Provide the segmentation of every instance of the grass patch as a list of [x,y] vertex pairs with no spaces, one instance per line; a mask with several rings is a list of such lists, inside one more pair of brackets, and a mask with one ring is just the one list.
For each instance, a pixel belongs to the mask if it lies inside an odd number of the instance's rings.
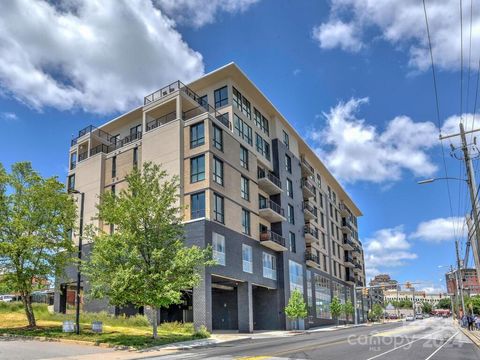
[[[34,304],[34,310],[37,321],[37,328],[33,329],[28,328],[22,303],[0,303],[0,333],[15,335],[48,337],[49,338],[88,341],[99,343],[107,343],[113,346],[129,346],[137,349],[196,339],[207,338],[211,335],[205,330],[195,331],[192,323],[164,323],[159,326],[158,331],[159,336],[155,341],[152,337],[152,329],[146,317],[137,315],[129,318],[123,316],[115,317],[105,312],[97,313],[82,313],[80,326],[82,334],[62,333],[62,323],[66,320],[74,320],[75,314],[50,314],[46,305],[42,304]],[[103,333],[99,334],[91,331],[91,321],[103,321]]]

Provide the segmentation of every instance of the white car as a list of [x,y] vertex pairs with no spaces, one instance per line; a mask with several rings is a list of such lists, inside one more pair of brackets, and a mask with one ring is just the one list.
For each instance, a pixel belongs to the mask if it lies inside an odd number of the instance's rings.
[[414,318],[419,319],[423,319],[424,318],[423,314],[416,314],[416,317]]
[[405,321],[414,321],[415,319],[413,315],[408,315],[405,317]]
[[14,299],[14,297],[10,295],[0,295],[0,301],[3,302],[12,302]]

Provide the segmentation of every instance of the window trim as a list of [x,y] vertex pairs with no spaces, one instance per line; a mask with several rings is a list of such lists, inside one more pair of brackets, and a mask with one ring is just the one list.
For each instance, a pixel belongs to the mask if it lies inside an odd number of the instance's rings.
[[[204,181],[206,176],[205,165],[205,154],[203,154],[190,158],[190,183],[196,183],[202,181]],[[199,159],[203,158],[203,171],[198,172],[198,162],[196,166],[197,167],[197,171],[195,174],[193,171],[193,166],[194,162],[199,160]],[[203,179],[198,176],[202,176],[203,174]],[[195,176],[196,180],[193,180]]]
[[[214,105],[215,109],[217,109],[222,107],[228,105],[228,86],[226,85],[224,86],[214,90]],[[225,90],[226,97],[217,99],[217,94],[222,95],[222,90]]]
[[[223,186],[224,186],[224,163],[222,160],[215,156],[213,156],[213,169],[212,173],[213,181],[217,184]],[[221,174],[216,173],[219,169],[221,173]],[[219,164],[219,168],[217,168],[217,164]]]
[[[205,191],[199,191],[201,192],[197,192],[190,194],[190,218],[191,220],[203,218],[205,217],[206,205],[206,196]],[[203,195],[203,209],[201,209],[195,210],[195,213],[199,213],[196,215],[204,215],[202,216],[195,216],[194,218],[193,198],[196,197]]]
[[[192,125],[190,125],[190,149],[192,149],[201,146],[205,144],[205,125],[203,121],[199,122]],[[199,130],[197,130],[201,127],[202,129],[202,134],[200,138],[199,136]],[[196,138],[194,139],[193,135],[196,135]]]
[[[225,216],[225,208],[224,197],[218,193],[214,192],[214,196],[213,198],[214,202],[213,206],[214,220],[220,223],[224,224]],[[220,199],[221,208],[220,212],[217,208],[217,199]]]

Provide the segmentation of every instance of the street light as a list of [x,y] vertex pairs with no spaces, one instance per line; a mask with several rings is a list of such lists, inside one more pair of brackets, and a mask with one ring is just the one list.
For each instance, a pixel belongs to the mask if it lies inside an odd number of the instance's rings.
[[81,271],[82,247],[83,229],[84,207],[84,201],[85,193],[74,189],[69,189],[68,192],[70,194],[76,194],[81,196],[80,215],[79,233],[78,254],[77,277],[77,283],[76,306],[76,334],[80,334],[80,298],[81,276]]
[[452,177],[442,177],[438,178],[431,178],[422,180],[417,182],[417,184],[421,184],[419,185],[431,183],[438,180],[455,180],[469,182],[467,181],[469,180],[460,178]]

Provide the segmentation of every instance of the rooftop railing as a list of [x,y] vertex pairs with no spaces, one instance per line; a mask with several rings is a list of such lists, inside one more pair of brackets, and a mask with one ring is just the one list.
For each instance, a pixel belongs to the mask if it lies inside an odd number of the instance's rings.
[[147,105],[163,98],[176,91],[181,89],[182,87],[186,87],[186,86],[178,80],[144,97],[144,105]]

